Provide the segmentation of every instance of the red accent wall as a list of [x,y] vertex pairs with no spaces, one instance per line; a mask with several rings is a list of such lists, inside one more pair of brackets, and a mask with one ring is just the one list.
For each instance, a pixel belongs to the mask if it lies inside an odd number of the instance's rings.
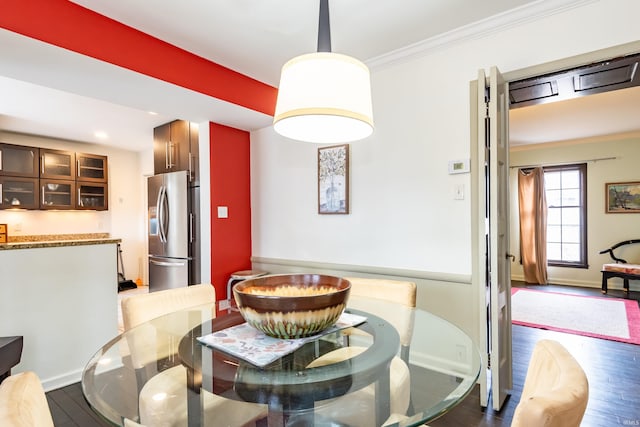
[[0,11],[0,27],[63,48],[171,83],[179,86],[270,115],[274,115],[277,89],[182,49],[78,5],[67,0],[2,0]]
[[[211,276],[216,292],[217,299],[223,299],[226,294],[226,285],[231,272],[251,269],[251,210],[250,187],[250,136],[249,132],[210,122],[210,166],[211,188],[210,200],[211,216]],[[228,218],[217,218],[217,206],[228,206]]]

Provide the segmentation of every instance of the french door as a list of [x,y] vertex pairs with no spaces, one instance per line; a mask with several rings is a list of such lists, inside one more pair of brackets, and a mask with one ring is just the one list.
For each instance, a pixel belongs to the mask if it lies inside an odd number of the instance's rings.
[[512,349],[510,300],[511,296],[509,252],[508,153],[508,86],[496,67],[492,67],[488,79],[483,70],[479,70],[476,88],[476,109],[477,136],[475,181],[478,189],[478,195],[474,207],[476,236],[475,245],[474,274],[478,279],[480,305],[481,341],[480,346],[485,348],[483,362],[490,374],[490,380],[484,377],[480,379],[481,391],[481,405],[487,406],[490,393],[493,409],[499,410],[512,387]]

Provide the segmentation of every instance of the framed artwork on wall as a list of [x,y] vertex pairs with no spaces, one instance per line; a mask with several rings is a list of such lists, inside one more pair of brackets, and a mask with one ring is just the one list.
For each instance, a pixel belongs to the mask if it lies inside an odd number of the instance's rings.
[[630,182],[606,183],[605,186],[606,208],[606,213],[640,213],[640,181]]
[[318,214],[349,214],[349,144],[341,145],[318,148]]

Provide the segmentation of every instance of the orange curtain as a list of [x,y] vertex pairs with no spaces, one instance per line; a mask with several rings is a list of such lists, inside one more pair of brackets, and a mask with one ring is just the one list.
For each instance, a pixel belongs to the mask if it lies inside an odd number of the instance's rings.
[[544,173],[541,167],[527,170],[520,170],[518,176],[520,227],[520,237],[521,255],[525,282],[535,284],[547,284],[547,250],[546,246],[547,212],[547,207],[544,186]]

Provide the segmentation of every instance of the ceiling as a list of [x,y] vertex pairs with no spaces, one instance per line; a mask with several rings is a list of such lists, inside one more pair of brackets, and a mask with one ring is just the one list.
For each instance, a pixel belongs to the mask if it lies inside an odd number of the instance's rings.
[[[4,30],[0,32],[0,129],[80,141],[107,144],[136,151],[150,148],[153,127],[177,118],[199,121],[213,121],[251,130],[270,125],[272,118],[203,95]],[[148,0],[73,0],[78,4],[196,54],[273,86],[278,86],[280,68],[289,58],[316,50],[318,2],[294,0],[154,0],[152,9]],[[374,69],[393,55],[444,37],[462,29],[467,30],[532,16],[554,7],[560,8],[577,0],[486,0],[479,2],[464,0],[401,0],[397,2],[362,0],[335,0],[330,3],[332,50],[361,59]],[[626,89],[623,99],[613,92],[585,97],[578,100],[522,108],[512,111],[510,125],[511,143],[530,143],[590,136],[596,134],[638,130],[640,121],[630,119],[638,117],[640,106],[637,89]],[[587,103],[591,116],[582,116],[574,102]],[[105,131],[109,138],[97,139],[94,131]],[[599,107],[596,114],[592,107],[596,102]]]

